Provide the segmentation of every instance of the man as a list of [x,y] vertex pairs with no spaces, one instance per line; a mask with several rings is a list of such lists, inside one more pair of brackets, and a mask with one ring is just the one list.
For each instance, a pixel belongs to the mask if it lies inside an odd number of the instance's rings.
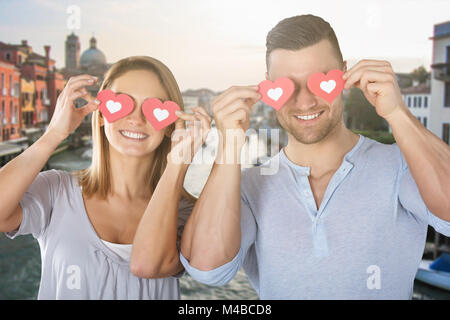
[[[259,166],[247,169],[241,173],[238,153],[234,162],[216,163],[185,228],[181,246],[181,261],[193,278],[208,285],[222,285],[230,281],[242,265],[260,299],[409,299],[412,295],[414,277],[423,253],[428,224],[441,233],[450,236],[450,147],[421,125],[405,106],[391,65],[387,61],[363,60],[347,71],[334,31],[329,24],[319,17],[305,15],[285,19],[272,29],[267,36],[267,79],[274,80],[280,77],[287,77],[294,81],[296,89],[286,105],[277,112],[277,118],[288,134],[288,145],[269,161],[279,161],[279,171],[272,175],[261,175]],[[378,114],[389,122],[397,144],[385,145],[353,133],[345,127],[342,114],[342,95],[330,103],[312,94],[307,85],[308,76],[317,72],[326,73],[334,68],[344,71],[345,89],[355,86],[361,89]],[[256,87],[231,87],[213,102],[213,112],[218,130],[224,137],[222,150],[240,150],[244,142],[225,138],[227,129],[243,132],[248,128],[248,116],[251,106],[261,98]]]

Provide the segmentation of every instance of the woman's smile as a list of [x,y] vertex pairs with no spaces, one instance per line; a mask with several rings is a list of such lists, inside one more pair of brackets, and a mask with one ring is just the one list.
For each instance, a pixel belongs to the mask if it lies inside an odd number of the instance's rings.
[[149,135],[142,132],[138,132],[127,130],[120,130],[118,131],[122,134],[121,135],[128,139],[137,140],[145,140]]

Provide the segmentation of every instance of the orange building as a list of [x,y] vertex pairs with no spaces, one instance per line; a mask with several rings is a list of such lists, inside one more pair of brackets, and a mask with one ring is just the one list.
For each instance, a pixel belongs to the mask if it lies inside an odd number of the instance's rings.
[[[50,120],[55,108],[57,97],[64,87],[66,82],[62,74],[57,71],[55,67],[55,61],[50,58],[50,46],[44,46],[45,56],[40,55],[34,52],[28,44],[26,40],[22,40],[21,44],[15,45],[0,42],[0,61],[3,61],[9,65],[13,65],[20,73],[21,79],[17,81],[18,88],[22,87],[24,91],[21,95],[17,92],[17,98],[20,97],[18,108],[18,116],[12,120],[17,120],[19,129],[13,127],[12,131],[20,133],[20,126],[24,129],[34,126],[39,126],[43,130]],[[11,134],[7,135],[4,136],[11,139]]]
[[21,112],[19,103],[20,91],[20,73],[18,68],[14,64],[1,60],[0,61],[0,141],[5,141],[18,138],[22,135],[20,134],[21,120]]

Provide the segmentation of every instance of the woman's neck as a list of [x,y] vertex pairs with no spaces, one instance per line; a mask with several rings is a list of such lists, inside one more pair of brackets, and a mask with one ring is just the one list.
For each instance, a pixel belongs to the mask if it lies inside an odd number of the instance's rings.
[[109,158],[111,178],[111,189],[112,195],[121,197],[121,198],[129,200],[140,198],[144,198],[146,199],[150,198],[151,194],[147,179],[150,168],[153,162],[154,153],[144,157],[132,157],[123,155],[110,146]]

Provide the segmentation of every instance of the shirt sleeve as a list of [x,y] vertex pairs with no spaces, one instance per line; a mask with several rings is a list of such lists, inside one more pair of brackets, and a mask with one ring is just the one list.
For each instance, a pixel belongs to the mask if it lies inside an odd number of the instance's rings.
[[[192,202],[182,197],[179,203],[178,214],[177,242],[178,253],[179,252],[181,252],[180,248],[182,233],[183,235],[184,227],[195,205],[195,202]],[[180,278],[184,275],[185,271],[186,270],[183,270],[171,277]]]
[[190,265],[186,258],[180,253],[180,259],[186,270],[194,279],[202,283],[212,286],[223,286],[233,279],[236,274],[243,264],[245,257],[246,257],[250,247],[254,244],[256,237],[256,224],[255,219],[249,205],[245,199],[241,197],[241,246],[235,257],[230,261],[221,266],[211,270],[205,271],[200,270]]
[[5,233],[6,236],[12,239],[20,235],[32,234],[35,239],[39,238],[46,229],[50,222],[53,207],[60,184],[60,177],[57,170],[41,171],[26,191],[21,200],[20,201],[20,205],[22,209],[22,221],[18,229],[14,231]]
[[400,171],[399,192],[399,201],[403,207],[417,218],[432,226],[436,231],[446,236],[450,236],[450,222],[441,219],[429,211],[421,196],[418,188],[408,166],[404,157],[400,151],[402,163]]

